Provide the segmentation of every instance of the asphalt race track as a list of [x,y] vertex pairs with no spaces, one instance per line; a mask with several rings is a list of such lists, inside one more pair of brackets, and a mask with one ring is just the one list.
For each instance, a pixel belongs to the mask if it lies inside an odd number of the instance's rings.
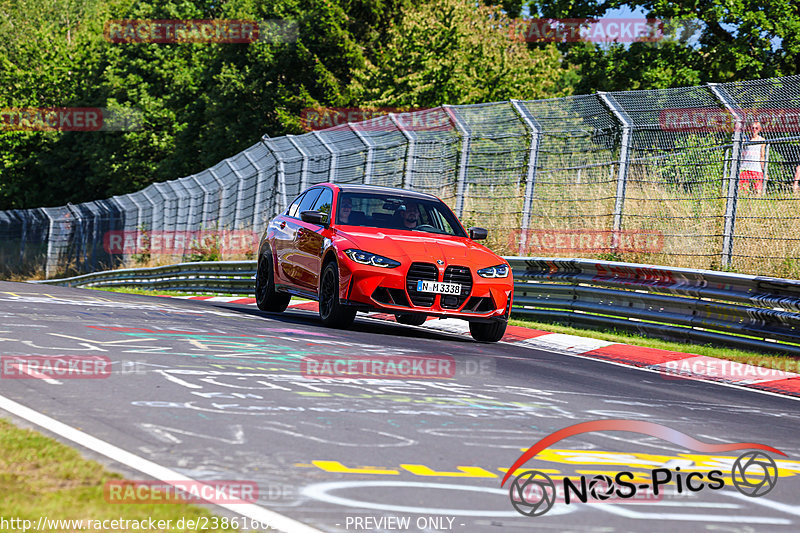
[[[261,312],[250,306],[139,296],[0,281],[0,356],[80,356],[110,362],[111,372],[100,379],[60,379],[38,375],[10,375],[7,367],[0,383],[0,400],[10,411],[15,402],[135,456],[173,472],[198,481],[231,480],[254,482],[258,488],[257,504],[241,507],[251,515],[259,508],[283,515],[321,531],[457,531],[461,532],[532,531],[800,531],[800,442],[798,400],[710,383],[678,379],[628,367],[505,344],[479,344],[467,338],[360,317],[349,332],[323,328],[314,312],[290,310],[279,316]],[[677,492],[674,485],[663,487],[660,497],[560,503],[543,516],[524,517],[513,508],[503,476],[524,450],[551,433],[574,424],[600,419],[631,419],[662,424],[708,444],[763,443],[784,452],[786,457],[771,454],[780,469],[773,490],[762,497],[746,497],[731,485],[731,464],[745,450],[722,453],[697,452],[653,436],[615,430],[573,436],[552,445],[519,470],[540,470],[561,483],[563,476],[592,476],[629,471],[646,485],[656,467],[705,474],[717,467],[725,476],[724,488]],[[411,379],[350,379],[304,376],[303,360],[323,361],[326,356],[393,360],[416,356],[453,363],[455,371]],[[135,480],[151,480],[129,460],[113,459],[78,445],[62,434],[56,436]],[[231,517],[237,512],[235,504],[218,511]],[[2,413],[18,423],[25,418]]]

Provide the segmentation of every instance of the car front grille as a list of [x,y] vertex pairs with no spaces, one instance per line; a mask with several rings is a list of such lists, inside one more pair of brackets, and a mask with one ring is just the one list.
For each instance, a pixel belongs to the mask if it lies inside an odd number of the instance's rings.
[[406,286],[409,297],[411,301],[415,306],[424,307],[431,307],[434,303],[436,295],[432,293],[426,293],[417,291],[417,282],[421,280],[438,281],[438,271],[435,265],[428,263],[413,263],[409,268],[406,280]]
[[443,295],[441,298],[441,308],[457,309],[468,299],[472,286],[472,278],[469,268],[462,266],[456,266],[452,265],[447,267],[444,273],[443,282],[452,283],[457,283],[461,285],[461,292],[459,296],[451,295]]

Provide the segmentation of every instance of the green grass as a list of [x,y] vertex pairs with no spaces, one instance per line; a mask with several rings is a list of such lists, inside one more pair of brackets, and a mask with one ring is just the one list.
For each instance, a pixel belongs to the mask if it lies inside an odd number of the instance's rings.
[[753,365],[790,371],[800,371],[800,361],[791,355],[769,354],[717,346],[675,342],[648,337],[614,329],[594,330],[564,326],[554,323],[533,321],[513,314],[508,324],[556,333],[573,335],[619,343],[719,358]]
[[[0,418],[0,518],[31,520],[35,525],[42,516],[50,519],[103,520],[123,519],[128,520],[171,520],[172,527],[161,531],[184,531],[176,528],[178,520],[213,516],[209,511],[198,506],[183,504],[158,504],[142,503],[132,504],[110,503],[105,500],[103,488],[107,481],[124,479],[120,475],[108,472],[102,465],[82,458],[77,451],[53,439],[30,430],[17,428],[7,421]],[[203,531],[236,531],[232,529],[209,529]],[[103,531],[131,531],[119,529],[103,529]]]
[[[226,293],[215,293],[193,292],[162,290],[156,290],[140,289],[121,287],[82,287],[87,289],[104,291],[131,294],[156,296],[154,295],[177,296],[234,296]],[[239,296],[242,297],[253,297],[251,296]]]

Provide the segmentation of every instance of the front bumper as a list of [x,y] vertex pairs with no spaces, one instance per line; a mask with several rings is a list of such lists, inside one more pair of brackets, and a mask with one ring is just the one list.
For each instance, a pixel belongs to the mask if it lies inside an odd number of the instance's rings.
[[[507,319],[513,292],[513,279],[511,275],[506,278],[483,278],[476,274],[477,269],[463,265],[440,265],[419,262],[390,269],[355,264],[347,258],[340,258],[340,300],[361,310],[375,310],[393,313],[423,313],[430,316],[483,320]],[[417,279],[427,279],[434,281],[456,282],[462,285],[462,294],[458,296],[416,292]],[[422,268],[413,268],[421,265],[426,265]]]

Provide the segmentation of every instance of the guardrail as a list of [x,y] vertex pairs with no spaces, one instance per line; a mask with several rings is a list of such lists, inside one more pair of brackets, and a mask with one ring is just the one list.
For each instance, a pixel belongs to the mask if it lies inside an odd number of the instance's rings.
[[[512,267],[515,283],[514,312],[531,318],[581,327],[622,329],[660,338],[687,342],[720,344],[757,351],[781,352],[800,355],[800,281],[794,280],[720,272],[582,259],[506,257]],[[45,280],[38,282],[75,287],[121,287],[245,295],[253,295],[256,261],[225,261],[184,263],[161,267],[108,271],[61,279]]]
[[536,319],[558,322],[581,327],[617,328],[666,339],[687,342],[721,344],[751,350],[800,354],[800,281],[786,279],[710,271],[580,259],[562,259],[506,257],[513,269],[515,281],[514,312]]
[[69,278],[41,280],[35,282],[72,287],[94,287],[98,288],[113,287],[136,288],[150,290],[168,290],[186,292],[216,293],[253,296],[254,292],[254,282],[256,271],[256,261],[222,261],[218,262],[190,262],[158,267],[122,269],[87,274]]

